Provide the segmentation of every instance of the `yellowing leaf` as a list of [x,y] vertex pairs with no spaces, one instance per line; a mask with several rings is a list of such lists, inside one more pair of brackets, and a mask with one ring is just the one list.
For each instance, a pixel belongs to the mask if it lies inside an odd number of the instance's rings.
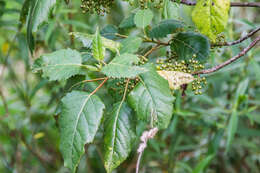
[[203,34],[209,37],[211,41],[215,42],[216,40],[217,35],[222,32],[225,28],[227,24],[229,15],[230,4],[230,0],[197,0],[197,4],[192,13],[192,17],[193,21],[202,34]]
[[37,132],[34,136],[34,139],[39,139],[45,136],[45,133],[41,132],[38,133]]
[[187,84],[193,81],[194,79],[194,78],[191,74],[175,71],[157,71],[160,76],[161,76],[168,81],[169,85],[170,88],[174,90],[179,89],[180,86],[184,84]]
[[4,55],[6,55],[8,51],[10,46],[9,47],[9,43],[5,42],[2,46],[2,51]]

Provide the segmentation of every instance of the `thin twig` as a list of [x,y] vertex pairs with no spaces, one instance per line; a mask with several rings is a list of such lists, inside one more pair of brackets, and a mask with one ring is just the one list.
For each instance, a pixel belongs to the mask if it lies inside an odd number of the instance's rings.
[[158,44],[156,46],[152,47],[149,51],[144,54],[144,57],[148,57],[152,52],[160,48],[162,45]]
[[[260,3],[256,2],[231,2],[230,6],[233,7],[259,7],[260,9]],[[181,0],[180,3],[183,4],[190,6],[194,6],[196,5],[196,1],[185,0]],[[170,1],[177,2],[177,0],[176,0],[172,0]]]
[[208,69],[207,69],[193,73],[194,75],[203,74],[207,74],[215,72],[219,70],[228,65],[237,60],[243,56],[251,49],[260,41],[260,36],[258,36],[248,47],[244,49],[237,55],[231,58],[223,63],[216,66],[212,68]]
[[94,95],[106,82],[109,78],[107,76],[104,81],[90,94],[90,96]]
[[69,91],[76,86],[82,84],[82,83],[93,82],[107,79],[105,78],[95,78],[97,79],[85,80],[81,81],[75,84],[70,87]]
[[239,39],[235,41],[231,42],[217,43],[211,45],[212,47],[221,46],[230,46],[241,43],[242,42],[246,40],[252,36],[259,31],[260,31],[260,27],[257,28],[247,34],[246,36],[242,37]]

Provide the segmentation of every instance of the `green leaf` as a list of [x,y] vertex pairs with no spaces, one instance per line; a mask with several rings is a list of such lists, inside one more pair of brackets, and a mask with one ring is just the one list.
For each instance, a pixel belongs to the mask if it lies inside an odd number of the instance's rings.
[[134,19],[135,14],[133,13],[131,13],[127,18],[123,19],[119,26],[119,28],[125,29],[126,28],[130,28],[135,26]]
[[179,57],[180,59],[184,59],[187,60],[192,58],[195,53],[197,59],[202,62],[205,62],[207,59],[209,55],[210,51],[210,43],[208,39],[204,36],[200,34],[192,32],[184,32],[177,34],[173,39],[171,43],[171,50],[175,51]]
[[102,61],[104,59],[105,55],[105,47],[103,45],[101,37],[99,31],[99,30],[98,28],[92,42],[92,49],[93,57],[99,61]]
[[198,0],[196,5],[192,13],[192,17],[193,21],[202,34],[204,34],[209,37],[211,41],[215,42],[216,40],[217,35],[223,31],[224,31],[228,21],[230,5],[230,0]]
[[64,160],[64,166],[70,168],[73,173],[79,163],[81,157],[85,152],[84,148],[84,144],[92,142],[100,124],[105,106],[102,102],[97,96],[89,94],[90,93],[79,91],[73,91],[65,96],[62,100],[62,111],[61,116],[59,120],[60,131],[61,135],[60,144],[60,149],[62,153]]
[[100,32],[100,34],[104,37],[108,39],[115,39],[116,37],[116,33],[118,33],[118,28],[114,25],[108,24],[110,25],[106,25]]
[[[54,5],[56,4],[56,0],[34,0],[29,3],[30,7],[29,8],[29,14],[27,18],[27,40],[31,53],[34,49],[34,42],[33,33],[37,31],[39,26],[48,19],[49,13]],[[29,2],[24,2],[27,3]]]
[[[82,42],[83,46],[88,47],[91,45],[92,41],[93,40],[95,36],[90,34],[75,32],[71,32],[73,33],[69,33],[74,36],[75,36],[75,38]],[[122,45],[118,42],[116,42],[114,41],[101,36],[101,39],[104,47],[112,51],[113,52],[118,52],[121,46]]]
[[226,154],[229,150],[234,139],[235,135],[237,131],[239,116],[238,118],[237,110],[233,110],[232,113],[231,118],[230,118],[227,130],[227,136],[226,151],[225,150]]
[[153,14],[151,10],[150,9],[147,9],[143,10],[138,10],[138,11],[135,16],[134,19],[134,21],[137,27],[142,28],[144,28],[150,24],[153,18]]
[[131,110],[127,105],[126,103],[122,102],[121,103],[117,103],[113,105],[113,108],[111,113],[110,113],[108,118],[109,118],[105,124],[105,128],[104,145],[105,153],[104,157],[105,167],[108,173],[111,173],[113,169],[114,169],[122,163],[128,156],[130,152],[135,139],[135,128],[133,120],[133,115]]
[[173,108],[173,104],[174,98],[171,93],[168,82],[159,75],[156,71],[155,66],[150,64],[145,67],[150,70],[145,73],[140,75],[141,82],[129,93],[128,99],[130,106],[137,112],[138,119],[143,120],[150,121],[155,126],[161,129],[167,128],[172,116]]
[[142,42],[142,39],[140,37],[130,36],[129,37],[123,40],[121,44],[122,44],[120,51],[121,54],[126,53],[136,53],[138,50]]
[[80,53],[74,50],[70,49],[63,49],[52,53],[43,55],[35,61],[34,65],[33,66],[33,71],[37,72],[38,71],[42,71],[43,73],[43,77],[47,77],[50,81],[57,80],[65,80],[76,74],[84,74],[87,67],[81,64],[82,60],[81,55]]
[[210,154],[212,155],[209,155],[205,158],[199,162],[199,163],[193,171],[192,173],[204,173],[204,171],[206,168],[214,158],[215,156],[215,154]]
[[154,38],[160,38],[165,37],[169,34],[171,34],[175,32],[176,30],[184,27],[184,24],[181,22],[176,20],[170,19],[168,20],[164,20],[162,21],[158,24],[152,28],[149,34],[149,37]]
[[147,71],[145,68],[134,65],[132,64],[136,64],[139,62],[139,58],[135,55],[126,53],[119,56],[116,56],[109,64],[104,67],[103,67],[101,72],[105,74],[105,75],[109,77],[120,78],[133,78],[140,74],[145,72]]

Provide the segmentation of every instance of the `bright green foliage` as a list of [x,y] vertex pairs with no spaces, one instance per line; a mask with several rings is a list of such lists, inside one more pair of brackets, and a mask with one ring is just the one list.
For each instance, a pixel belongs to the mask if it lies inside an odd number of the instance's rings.
[[64,165],[69,168],[70,168],[72,172],[75,172],[76,167],[79,163],[81,157],[84,153],[85,149],[84,148],[84,144],[92,142],[100,124],[103,115],[103,111],[105,107],[101,100],[97,96],[81,91],[73,91],[65,96],[62,100],[62,111],[61,116],[59,120],[60,131],[61,135],[60,144],[60,149],[62,153],[64,160]]
[[206,61],[209,55],[210,51],[210,44],[208,39],[204,36],[200,34],[192,32],[184,32],[177,34],[173,39],[171,45],[171,49],[176,52],[180,59],[184,59],[187,60],[192,58],[194,54],[196,57],[199,61],[204,62]]
[[102,61],[104,59],[105,55],[105,47],[103,45],[101,37],[99,31],[99,30],[98,28],[92,42],[92,49],[93,57],[99,61]]
[[28,17],[27,20],[28,20],[27,25],[27,39],[29,46],[30,50],[33,51],[34,49],[34,44],[33,33],[36,32],[38,28],[42,23],[48,19],[49,12],[56,3],[56,0],[34,0],[29,3],[30,4]]
[[153,18],[153,14],[151,10],[150,9],[146,9],[144,10],[139,10],[136,14],[134,20],[135,23],[137,27],[142,28],[144,28],[150,24]]
[[[89,47],[92,43],[93,39],[94,39],[95,35],[87,34],[85,33],[73,32],[69,34],[72,34],[77,39],[82,42],[82,43],[85,47]],[[100,35],[101,39],[102,45],[106,48],[113,52],[118,52],[121,46],[122,45],[118,42],[116,42],[114,41],[101,36]]]
[[142,39],[139,37],[129,36],[129,37],[125,39],[121,42],[122,46],[120,50],[120,52],[121,54],[126,53],[136,53],[138,50],[142,42]]
[[153,65],[149,65],[145,68],[149,68],[149,72],[140,75],[141,80],[139,84],[130,92],[128,99],[130,106],[137,112],[138,119],[143,120],[150,121],[154,127],[157,127],[161,129],[167,128],[172,116],[173,107],[173,103],[174,99],[171,93],[168,82],[159,75],[156,71],[155,67]]
[[113,169],[114,169],[122,163],[128,156],[131,150],[133,143],[135,139],[135,129],[133,115],[134,115],[131,110],[127,105],[126,103],[122,102],[114,104],[113,108],[110,114],[109,114],[107,122],[105,124],[105,129],[104,146],[105,152],[104,157],[105,167],[108,173],[111,173]]
[[50,79],[48,80],[65,80],[76,74],[82,74],[86,73],[87,66],[85,66],[81,64],[82,60],[81,54],[75,50],[69,49],[63,49],[49,54],[45,54],[36,60],[33,66],[33,70],[36,72],[38,71],[42,71],[43,75],[43,77],[46,77]]
[[184,24],[181,22],[176,20],[170,19],[168,20],[164,20],[162,21],[158,24],[152,28],[149,34],[150,37],[153,38],[160,38],[165,37],[169,34],[175,33],[174,32],[178,29],[180,29],[184,27]]
[[217,35],[223,31],[224,31],[228,21],[230,4],[230,0],[198,0],[196,6],[193,11],[192,14],[192,18],[195,24],[202,34],[204,34],[209,37],[211,41],[215,42],[216,40]]
[[120,78],[133,78],[140,74],[145,72],[147,71],[145,68],[134,65],[132,64],[136,64],[139,62],[139,58],[135,55],[126,53],[116,57],[107,65],[104,67],[103,67],[101,72],[105,74],[105,75],[109,77]]

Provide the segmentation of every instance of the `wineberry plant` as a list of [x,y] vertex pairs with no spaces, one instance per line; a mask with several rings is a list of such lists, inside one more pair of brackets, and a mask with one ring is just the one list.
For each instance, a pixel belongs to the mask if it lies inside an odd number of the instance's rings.
[[0,0],[0,29],[1,37],[0,95],[2,100],[0,104],[0,133],[0,142],[0,149],[3,166],[0,165],[0,171],[7,172],[105,172],[109,173],[116,172],[156,173],[161,172],[177,173],[182,172],[200,173],[227,172],[260,172],[259,137],[260,132],[259,103],[260,70],[259,61],[260,23],[259,16],[260,2],[235,2],[228,0],[91,0]]

